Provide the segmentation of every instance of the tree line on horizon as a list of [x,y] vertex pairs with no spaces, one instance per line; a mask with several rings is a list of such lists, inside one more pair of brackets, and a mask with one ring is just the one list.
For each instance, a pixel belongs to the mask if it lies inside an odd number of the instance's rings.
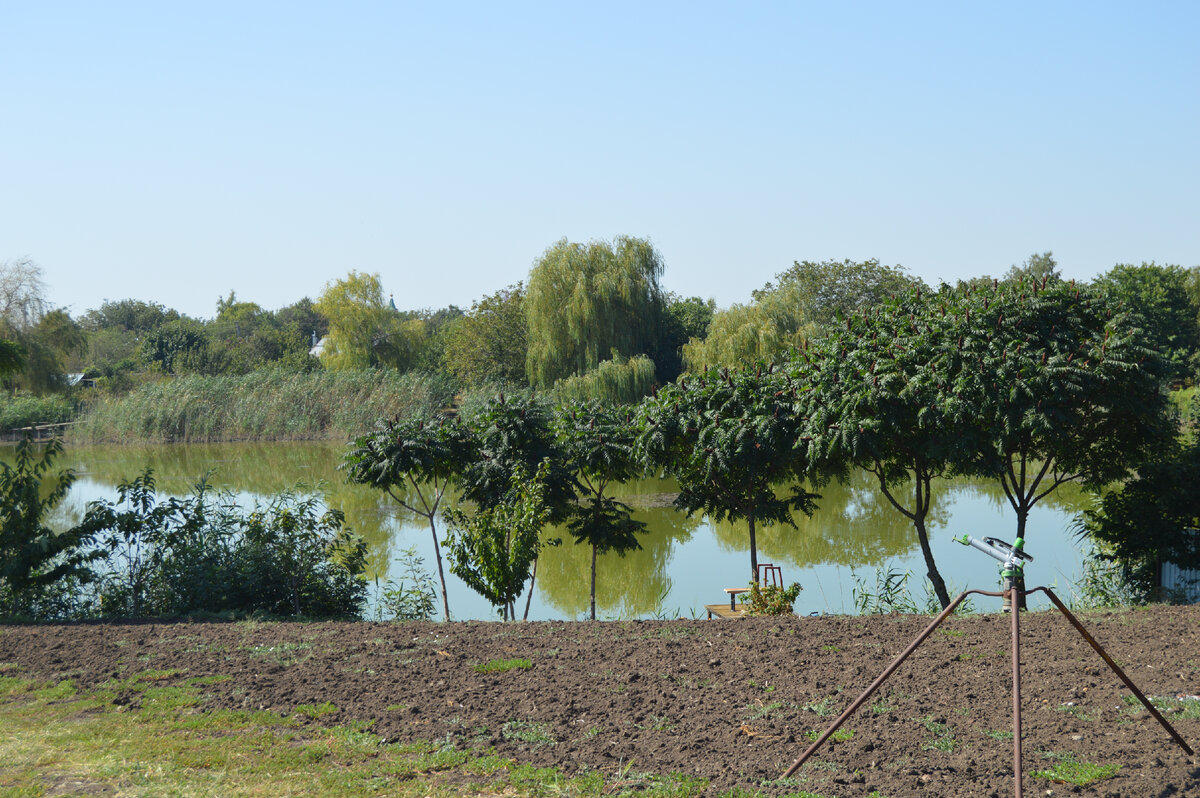
[[[1049,255],[1035,257],[1008,276],[931,289],[913,279],[851,309],[839,309],[786,347],[781,356],[686,373],[636,402],[549,403],[550,392],[494,397],[468,414],[381,419],[375,431],[358,436],[346,458],[347,477],[399,497],[398,486],[415,487],[421,506],[404,505],[428,519],[437,550],[439,518],[457,529],[442,541],[451,550],[454,571],[514,619],[516,597],[532,573],[542,524],[560,521],[596,551],[636,548],[637,525],[606,489],[641,472],[665,473],[679,484],[677,509],[747,523],[751,576],[757,573],[755,534],[759,524],[792,523],[791,511],[813,512],[823,483],[859,468],[873,475],[891,506],[912,522],[933,591],[944,607],[950,600],[929,546],[926,522],[935,478],[963,475],[997,480],[1015,515],[1017,537],[1023,537],[1031,508],[1063,484],[1076,481],[1097,492],[1136,474],[1125,486],[1109,491],[1085,521],[1098,539],[1108,541],[1126,561],[1169,555],[1177,561],[1196,562],[1197,501],[1186,478],[1200,461],[1194,428],[1181,429],[1166,388],[1182,378],[1189,353],[1155,326],[1152,314],[1101,279],[1089,285],[1062,281]],[[604,367],[598,346],[562,321],[590,300],[607,296],[610,307],[643,299],[660,264],[644,261],[647,249],[632,245],[627,252],[647,267],[626,278],[582,279],[617,257],[619,248],[596,252],[564,243],[543,290],[566,330],[542,358],[542,385],[558,385]],[[440,498],[453,481],[477,510],[473,515],[438,515]],[[832,264],[837,272],[903,278],[904,274],[873,264]],[[627,323],[608,328],[610,343],[647,335]],[[796,275],[829,264],[797,264]],[[348,358],[354,350],[334,344],[334,352]],[[1147,266],[1113,272],[1146,275]]]
[[[111,397],[165,377],[189,374],[239,375],[270,367],[292,370],[384,368],[447,375],[464,389],[501,386],[553,391],[568,398],[631,402],[686,373],[778,360],[842,318],[912,287],[931,288],[901,267],[866,261],[799,261],[753,293],[750,301],[717,310],[714,300],[681,296],[662,290],[663,258],[647,240],[622,236],[609,241],[555,242],[534,264],[527,280],[480,297],[470,308],[397,309],[378,274],[354,272],[330,281],[316,301],[307,297],[273,311],[239,299],[234,291],[217,300],[213,318],[196,320],[160,304],[131,299],[104,302],[76,318],[47,304],[41,269],[27,258],[0,264],[0,373],[10,396],[60,394],[68,388],[67,375],[73,373]],[[1200,267],[1118,264],[1091,282],[1140,313],[1155,346],[1171,364],[1171,380],[1190,385],[1200,364]],[[1058,263],[1049,252],[1034,255],[999,278],[979,276],[962,285],[1029,280],[1061,281]],[[323,341],[320,358],[308,354],[316,342]]]

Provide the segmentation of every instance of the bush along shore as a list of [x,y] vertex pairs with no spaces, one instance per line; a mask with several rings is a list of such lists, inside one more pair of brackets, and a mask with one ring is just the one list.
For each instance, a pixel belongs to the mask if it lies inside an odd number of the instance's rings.
[[104,400],[84,415],[71,434],[71,442],[89,444],[127,442],[207,442],[253,440],[298,440],[350,438],[381,417],[426,417],[451,404],[454,396],[454,382],[445,376],[380,369],[300,372],[276,369],[235,376],[187,375],[146,385],[120,398]]

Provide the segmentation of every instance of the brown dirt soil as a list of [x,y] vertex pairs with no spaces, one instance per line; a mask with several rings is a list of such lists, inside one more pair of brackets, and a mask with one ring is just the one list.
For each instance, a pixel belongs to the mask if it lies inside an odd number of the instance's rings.
[[[330,702],[339,709],[321,720],[332,725],[366,719],[388,741],[453,739],[461,747],[492,750],[523,762],[565,769],[692,774],[709,778],[714,790],[738,786],[777,794],[805,790],[829,796],[961,796],[965,798],[1013,795],[1008,616],[989,614],[950,618],[845,726],[854,736],[827,745],[794,784],[770,784],[808,747],[810,731],[822,730],[931,622],[929,617],[897,616],[671,621],[494,623],[107,623],[0,627],[0,660],[41,679],[73,678],[82,688],[149,669],[182,668],[180,678],[224,674],[234,678],[209,686],[208,708],[265,708],[287,713],[299,705]],[[1022,682],[1026,795],[1200,796],[1200,769],[1147,713],[1126,703],[1128,692],[1060,614],[1049,611],[1022,615]],[[1200,695],[1200,607],[1165,607],[1085,615],[1080,618],[1148,696]],[[1081,789],[1032,777],[1052,753],[1123,767],[1115,777]],[[1167,715],[1189,744],[1200,745],[1200,711]],[[475,671],[477,664],[527,658],[532,667],[488,674]]]

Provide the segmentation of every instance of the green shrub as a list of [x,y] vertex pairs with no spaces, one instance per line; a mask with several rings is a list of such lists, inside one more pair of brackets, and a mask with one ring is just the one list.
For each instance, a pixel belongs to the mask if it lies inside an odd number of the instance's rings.
[[774,585],[759,586],[756,581],[750,581],[749,601],[746,610],[747,614],[753,616],[785,615],[793,613],[793,605],[803,587],[798,583],[793,583],[787,588]]
[[191,497],[158,502],[150,469],[118,487],[118,503],[97,502],[90,513],[102,530],[100,541],[108,556],[99,592],[102,614],[121,617],[178,616],[199,613],[264,614],[272,616],[333,617],[359,617],[366,597],[364,542],[345,528],[341,512],[321,509],[315,497],[286,492],[245,514],[227,494],[212,495],[203,481]]
[[63,395],[52,395],[40,396],[20,395],[20,396],[0,398],[0,431],[6,432],[12,430],[42,424],[63,423],[73,421],[76,415],[75,403]]

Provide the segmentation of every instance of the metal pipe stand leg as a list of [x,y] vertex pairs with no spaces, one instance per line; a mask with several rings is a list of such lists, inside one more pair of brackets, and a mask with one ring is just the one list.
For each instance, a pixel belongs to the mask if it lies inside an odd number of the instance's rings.
[[1022,729],[1020,678],[1020,652],[1019,629],[1020,607],[1022,603],[1018,588],[1014,586],[1009,591],[1012,638],[1011,644],[1012,664],[1013,736],[1013,758],[1015,798],[1023,798]]

